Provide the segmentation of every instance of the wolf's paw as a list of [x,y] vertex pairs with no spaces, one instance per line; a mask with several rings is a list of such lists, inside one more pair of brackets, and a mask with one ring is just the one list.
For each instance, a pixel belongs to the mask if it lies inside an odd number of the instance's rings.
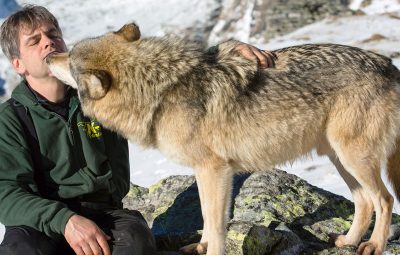
[[346,237],[345,235],[335,234],[330,234],[329,237],[329,243],[330,243],[336,246],[337,247],[342,247],[348,244],[346,242]]
[[361,243],[357,251],[357,254],[362,255],[382,255],[384,251],[384,248],[379,246],[376,242],[372,241],[369,241]]
[[193,243],[195,244],[190,244],[185,246],[181,248],[180,247],[180,252],[184,253],[185,254],[205,254],[207,251],[207,243]]
[[338,234],[330,234],[329,241],[330,243],[336,245],[334,246],[341,248],[339,247],[350,246],[355,246],[358,244],[349,240],[348,239],[346,235]]

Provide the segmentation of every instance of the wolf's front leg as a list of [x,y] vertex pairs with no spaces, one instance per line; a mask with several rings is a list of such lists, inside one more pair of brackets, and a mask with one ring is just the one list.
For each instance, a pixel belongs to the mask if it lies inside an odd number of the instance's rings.
[[187,253],[191,253],[196,252],[203,255],[207,250],[207,255],[223,255],[225,250],[225,245],[226,229],[228,214],[228,209],[230,204],[233,174],[232,168],[225,162],[219,159],[208,163],[195,171],[196,179],[199,191],[203,217],[204,223],[203,235],[201,239],[200,243],[186,246],[181,249],[182,252]]
[[195,253],[200,254],[204,254],[207,252],[208,240],[208,232],[207,225],[208,227],[205,209],[206,208],[205,197],[203,187],[203,185],[201,185],[201,181],[198,176],[200,170],[194,169],[197,183],[200,200],[201,204],[201,208],[203,219],[203,231],[201,239],[199,243],[195,243],[187,245],[181,248],[180,251],[186,254],[191,254]]

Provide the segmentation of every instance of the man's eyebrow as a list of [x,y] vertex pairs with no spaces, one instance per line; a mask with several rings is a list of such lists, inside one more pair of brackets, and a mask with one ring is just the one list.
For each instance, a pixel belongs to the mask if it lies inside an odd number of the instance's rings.
[[26,45],[27,44],[32,41],[38,39],[40,37],[40,33],[36,33],[38,34],[29,35],[31,36],[26,37],[24,41],[25,41]]

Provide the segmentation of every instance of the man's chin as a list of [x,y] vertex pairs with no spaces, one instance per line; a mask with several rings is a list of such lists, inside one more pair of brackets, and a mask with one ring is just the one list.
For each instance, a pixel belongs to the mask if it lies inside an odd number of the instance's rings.
[[47,75],[47,76],[49,79],[53,79],[58,81],[57,77],[52,73],[51,72],[50,70]]

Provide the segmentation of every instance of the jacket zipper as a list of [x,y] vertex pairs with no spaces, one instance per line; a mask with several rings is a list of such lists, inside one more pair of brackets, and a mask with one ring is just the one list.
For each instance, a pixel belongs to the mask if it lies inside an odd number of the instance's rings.
[[74,146],[75,144],[74,134],[73,129],[71,124],[72,116],[72,115],[76,114],[77,106],[76,104],[73,109],[70,109],[72,112],[71,116],[68,112],[68,121],[67,121],[59,114],[55,112],[52,112],[53,114],[62,120],[65,124],[68,130],[68,135],[70,139],[72,145]]
[[72,145],[74,146],[75,144],[74,134],[71,124],[69,120],[67,121],[60,115],[55,112],[52,112],[52,114],[53,114],[64,122],[64,124],[65,124],[68,131],[68,135]]

